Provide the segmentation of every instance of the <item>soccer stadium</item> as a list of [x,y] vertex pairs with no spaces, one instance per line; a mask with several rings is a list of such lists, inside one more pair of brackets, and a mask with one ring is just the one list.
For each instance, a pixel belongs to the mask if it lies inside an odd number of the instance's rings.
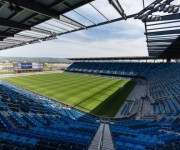
[[[180,150],[180,11],[180,0],[139,0],[135,1],[127,0],[0,0],[0,45],[1,55],[10,52],[11,56],[20,56],[12,59],[8,58],[0,62],[0,150]],[[21,54],[27,48],[31,52],[35,51],[40,56],[51,56],[55,52],[51,49],[64,47],[68,40],[65,58],[62,51],[53,55],[59,58],[31,58],[30,53],[27,53],[26,58],[21,58]],[[147,55],[138,54],[144,44]],[[92,43],[87,46],[80,45],[81,42]],[[127,50],[130,56],[123,56],[121,52],[126,53]],[[121,42],[115,42],[115,38],[122,38]],[[139,26],[143,27],[143,33],[139,31]],[[115,54],[116,45],[116,43],[119,51]],[[131,8],[135,10],[135,13],[130,13]],[[139,35],[143,40],[138,42]],[[106,41],[101,41],[97,38],[106,39]],[[98,49],[93,49],[93,43]],[[33,44],[34,48],[29,49]],[[44,50],[48,48],[48,53]],[[131,25],[132,29],[128,29]],[[66,42],[62,40],[66,38]],[[100,50],[103,46],[104,50]],[[42,43],[45,43],[44,48]],[[77,46],[73,45],[75,42]]]

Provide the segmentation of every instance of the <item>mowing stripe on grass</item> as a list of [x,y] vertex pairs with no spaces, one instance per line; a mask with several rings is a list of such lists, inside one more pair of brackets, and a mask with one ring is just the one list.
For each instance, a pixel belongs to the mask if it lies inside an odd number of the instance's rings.
[[116,91],[110,96],[99,105],[91,111],[91,113],[101,116],[105,116],[114,117],[118,111],[120,107],[126,99],[129,94],[132,90],[136,84],[136,82],[132,81],[131,81],[126,84],[125,84],[123,88],[120,88]]
[[[113,93],[119,91],[124,84],[128,82],[127,80],[121,80],[117,79],[107,78],[92,76],[86,76],[78,75],[63,73],[62,74],[58,73],[53,74],[34,75],[19,77],[11,77],[4,79],[6,81],[22,87],[32,91],[56,100],[68,105],[72,106],[87,112],[91,112],[97,115],[102,115],[100,114],[104,113],[104,115],[108,115],[113,116],[111,115],[115,113],[105,113],[104,110],[105,108],[106,112],[108,108],[111,112],[112,111],[110,105],[108,107],[104,106],[104,105],[105,101],[111,101],[107,98],[111,97],[112,101],[110,102],[117,104],[116,100],[118,100],[114,97],[112,97]],[[120,106],[119,102],[117,107],[121,107]],[[112,104],[112,107],[114,107],[114,104]],[[102,110],[102,113],[100,113],[100,110]],[[100,106],[103,106],[103,107],[100,108]]]

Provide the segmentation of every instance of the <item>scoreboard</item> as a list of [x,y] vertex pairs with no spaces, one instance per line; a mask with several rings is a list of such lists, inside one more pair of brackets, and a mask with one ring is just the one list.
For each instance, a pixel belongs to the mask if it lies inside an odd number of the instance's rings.
[[14,63],[13,66],[14,70],[42,70],[43,68],[43,64],[39,63]]
[[21,69],[32,69],[33,67],[32,68],[32,63],[21,63]]

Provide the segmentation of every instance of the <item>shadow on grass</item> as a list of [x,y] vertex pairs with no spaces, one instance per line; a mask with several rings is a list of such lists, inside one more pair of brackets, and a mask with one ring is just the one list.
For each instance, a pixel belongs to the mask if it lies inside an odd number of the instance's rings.
[[136,82],[134,81],[130,81],[128,82],[124,85],[125,86],[120,88],[116,91],[104,101],[90,112],[91,113],[99,116],[103,116],[114,117],[126,99],[129,94],[132,90],[136,84]]

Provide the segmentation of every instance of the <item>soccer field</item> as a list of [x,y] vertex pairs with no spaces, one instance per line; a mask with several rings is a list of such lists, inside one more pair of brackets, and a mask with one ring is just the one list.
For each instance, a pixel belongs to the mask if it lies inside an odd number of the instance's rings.
[[14,77],[3,79],[6,81],[27,89],[40,94],[61,102],[68,105],[75,107],[86,112],[91,113],[98,115],[104,115],[112,117],[115,115],[126,98],[135,85],[135,83],[131,81],[115,79],[99,77],[91,76],[86,76],[78,75],[63,73],[53,73],[55,74],[32,75],[28,76]]

